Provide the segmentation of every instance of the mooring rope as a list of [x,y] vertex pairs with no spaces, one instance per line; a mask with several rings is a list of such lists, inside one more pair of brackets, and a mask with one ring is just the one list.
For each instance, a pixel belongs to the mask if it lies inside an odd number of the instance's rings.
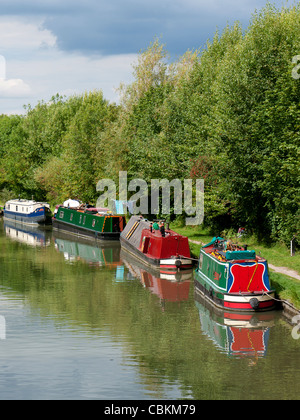
[[200,260],[195,258],[189,257],[188,257],[181,255],[177,255],[181,258],[183,258],[195,261],[199,261]]
[[[286,304],[286,305],[290,307],[295,311],[299,312],[300,314],[300,310],[296,309],[291,303],[287,301],[282,299],[278,299],[270,295],[265,291],[261,291],[263,292],[263,295],[267,295],[267,296],[275,301]],[[182,255],[179,255],[179,257],[192,260],[198,262],[200,260],[191,257],[187,257]],[[249,285],[251,283],[250,281]]]
[[268,294],[267,292],[263,291],[263,295],[267,295],[270,298],[278,302],[279,302],[283,303],[290,307],[294,310],[300,313],[300,311],[294,307],[291,303],[285,300],[281,299],[277,299],[274,297]]

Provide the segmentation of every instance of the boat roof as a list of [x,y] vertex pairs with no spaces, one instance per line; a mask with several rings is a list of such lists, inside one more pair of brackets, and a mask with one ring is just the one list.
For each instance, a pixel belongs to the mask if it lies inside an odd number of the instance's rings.
[[25,205],[30,205],[39,204],[48,205],[49,207],[49,204],[45,202],[37,201],[33,200],[21,199],[14,199],[7,201],[6,204],[16,204],[16,205],[20,204]]
[[248,250],[243,247],[239,245],[233,244],[230,240],[226,240],[220,237],[214,237],[210,242],[202,247],[203,252],[211,255],[221,261],[229,261],[252,260],[258,258],[262,260],[264,258],[257,257],[255,250]]
[[[145,228],[148,232],[147,236],[155,238],[162,238],[160,231],[153,229],[151,233],[150,229],[150,225],[154,223],[148,220],[141,216],[137,215],[133,215],[127,223],[125,228],[121,234],[121,237],[126,238],[127,241],[135,247],[139,247],[142,233]],[[167,233],[169,237],[173,237],[177,238],[180,237],[187,238],[169,229],[165,229],[165,233]]]
[[81,205],[82,203],[81,201],[74,199],[69,199],[63,202],[63,206],[68,207],[77,207]]

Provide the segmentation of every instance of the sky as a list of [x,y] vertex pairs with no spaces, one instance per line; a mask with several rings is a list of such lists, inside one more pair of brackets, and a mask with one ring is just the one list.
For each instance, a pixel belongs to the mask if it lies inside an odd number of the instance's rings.
[[[227,25],[239,21],[246,30],[253,13],[266,5],[267,1],[263,0],[87,0],[0,0],[0,114],[18,114],[25,113],[24,105],[30,104],[33,108],[39,101],[48,102],[52,96],[58,94],[68,96],[94,90],[102,90],[104,97],[111,102],[118,102],[119,98],[117,90],[121,83],[129,84],[133,81],[132,70],[140,51],[145,50],[157,36],[165,47],[172,59],[177,59],[187,51],[204,47],[208,39],[212,39],[217,29],[221,31]],[[284,4],[283,0],[275,0],[271,2],[280,8]]]

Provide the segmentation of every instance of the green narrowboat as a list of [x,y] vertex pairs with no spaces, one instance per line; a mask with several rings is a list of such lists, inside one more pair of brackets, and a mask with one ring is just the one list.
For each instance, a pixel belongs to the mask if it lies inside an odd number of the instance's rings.
[[67,232],[72,233],[78,236],[96,239],[118,240],[126,224],[125,217],[114,215],[107,209],[101,209],[83,206],[82,205],[75,208],[68,207],[61,205],[56,207],[52,223],[54,229]]
[[270,285],[267,262],[264,258],[258,256],[254,250],[247,250],[246,247],[241,247],[219,237],[215,237],[211,242],[201,248],[198,264],[195,273],[195,290],[207,298],[213,304],[228,311],[262,311],[274,309],[275,305],[275,292]]

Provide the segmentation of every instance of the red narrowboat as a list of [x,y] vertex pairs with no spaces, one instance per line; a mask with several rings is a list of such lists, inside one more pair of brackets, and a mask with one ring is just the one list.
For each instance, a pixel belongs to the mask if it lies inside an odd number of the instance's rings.
[[181,235],[165,227],[163,223],[159,226],[157,222],[152,223],[141,216],[132,216],[120,236],[121,246],[130,253],[150,266],[157,268],[162,272],[176,272],[182,270],[191,269],[193,265],[193,261],[190,254],[188,238]]

